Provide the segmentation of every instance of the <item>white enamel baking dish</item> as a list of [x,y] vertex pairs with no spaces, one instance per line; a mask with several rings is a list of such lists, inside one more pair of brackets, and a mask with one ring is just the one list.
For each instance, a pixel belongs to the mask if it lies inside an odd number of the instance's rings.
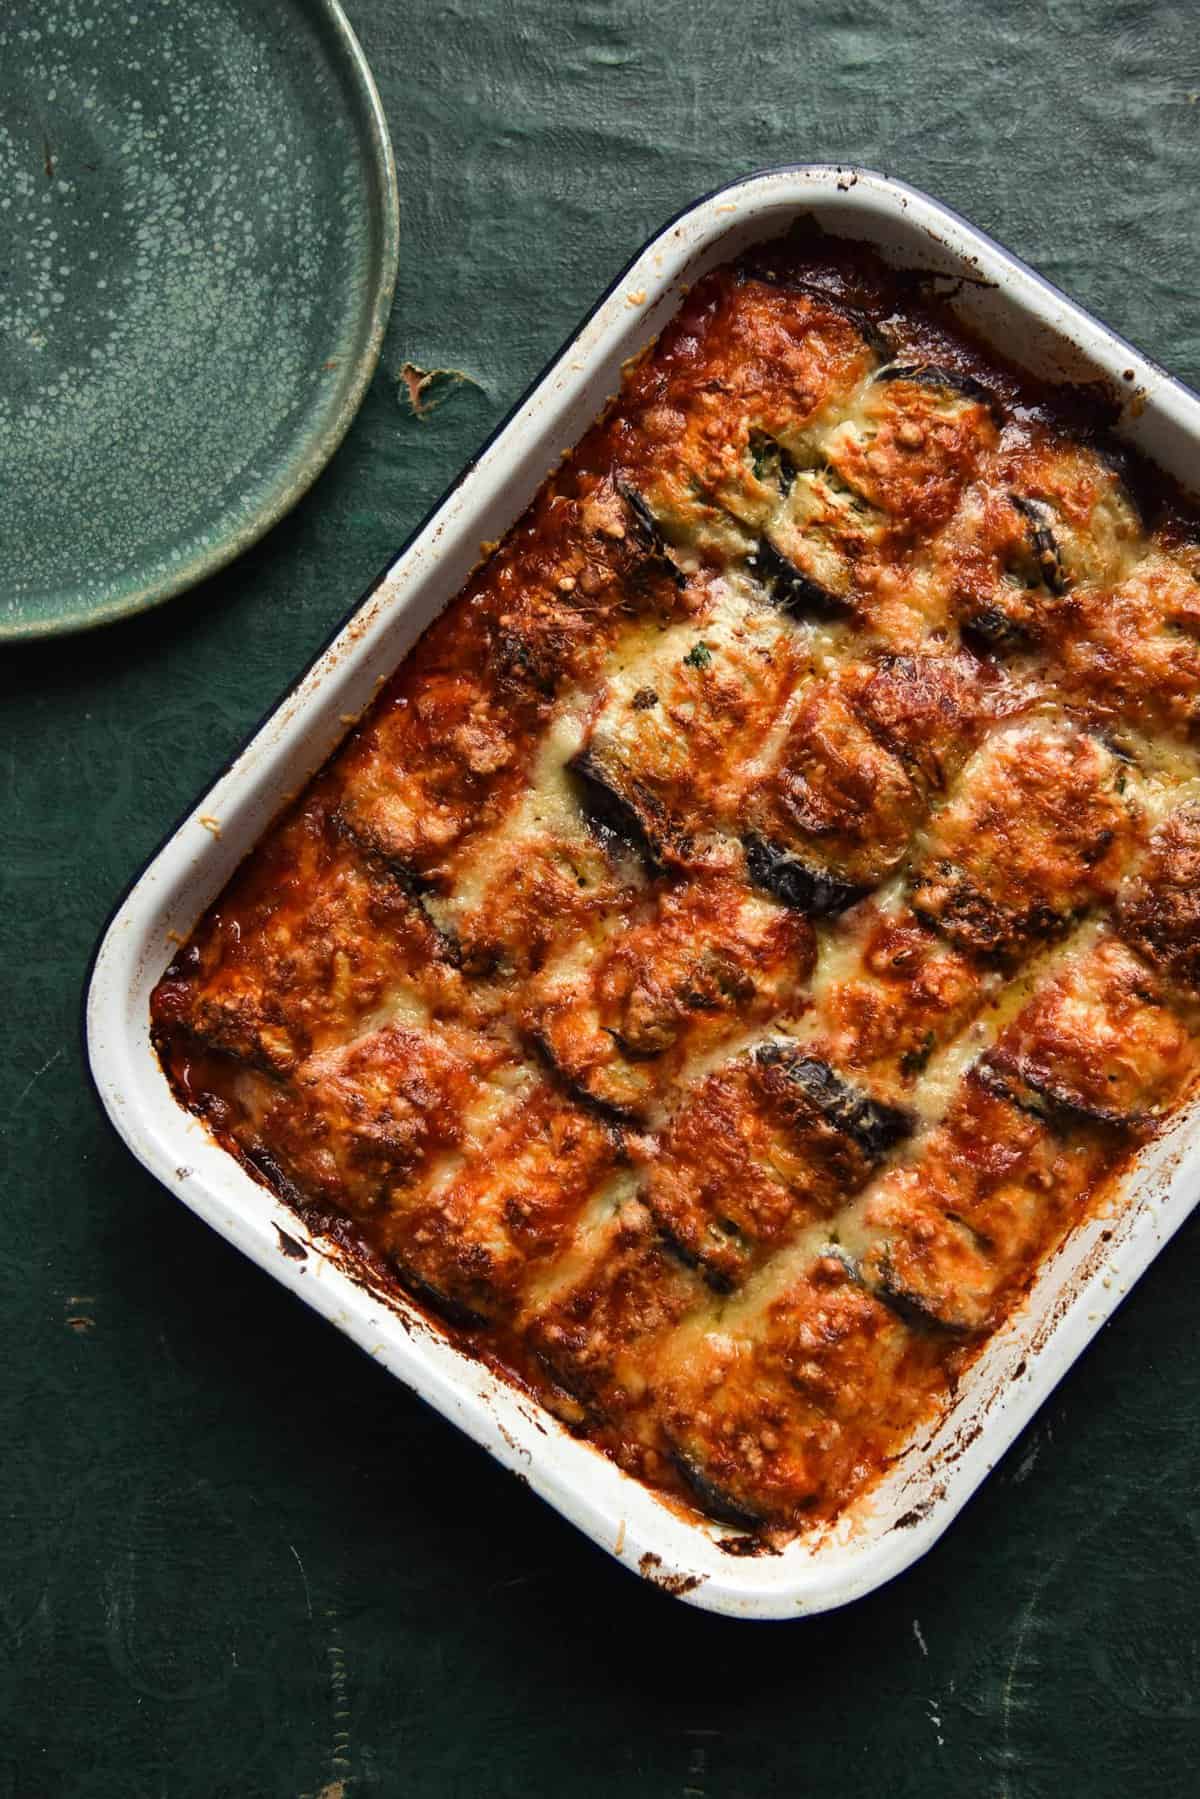
[[1101,376],[1128,399],[1120,433],[1189,487],[1200,450],[1200,400],[959,216],[903,184],[865,170],[800,165],[757,174],[707,197],[667,226],[634,260],[318,658],[164,844],[119,905],[97,949],[85,1008],[88,1055],[101,1103],[133,1153],[200,1216],[474,1438],[621,1562],[698,1606],[741,1618],[784,1619],[835,1607],[875,1589],[929,1549],[1192,1208],[1200,1188],[1200,1141],[1184,1119],[1146,1152],[1109,1217],[1083,1227],[1045,1267],[1027,1303],[990,1342],[937,1431],[911,1447],[881,1484],[828,1529],[775,1555],[735,1555],[728,1528],[687,1521],[447,1340],[418,1311],[372,1289],[235,1162],[173,1098],[148,1040],[148,999],[174,948],[169,933],[186,934],[289,795],[318,767],[403,653],[464,582],[484,540],[500,538],[565,448],[575,443],[618,385],[621,363],[666,324],[685,288],[707,269],[811,213],[827,230],[867,241],[892,263],[947,275],[956,312],[998,349],[1039,373],[1069,379]]

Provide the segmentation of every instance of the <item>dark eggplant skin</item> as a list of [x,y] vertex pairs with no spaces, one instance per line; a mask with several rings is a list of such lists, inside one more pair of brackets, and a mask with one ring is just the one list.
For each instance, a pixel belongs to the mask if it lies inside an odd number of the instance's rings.
[[305,1196],[272,1152],[260,1144],[242,1146],[241,1155],[264,1179],[269,1186],[296,1212],[303,1216],[308,1204]]
[[975,1066],[976,1075],[989,1090],[1016,1108],[1061,1134],[1074,1130],[1099,1129],[1110,1131],[1137,1130],[1147,1123],[1144,1113],[1089,1105],[1050,1082],[1038,1079],[1027,1069],[1001,1067],[985,1056]]
[[878,1160],[911,1135],[914,1128],[914,1117],[906,1110],[878,1101],[843,1078],[831,1065],[791,1044],[775,1041],[762,1044],[753,1053],[759,1066],[780,1068],[833,1127],[850,1140],[872,1161]]
[[840,880],[835,876],[810,866],[779,846],[755,834],[749,834],[742,839],[748,874],[753,884],[772,895],[786,905],[812,918],[833,917],[855,904],[869,892],[869,887]]
[[881,1278],[873,1281],[867,1278],[859,1261],[840,1245],[830,1245],[822,1253],[840,1262],[853,1282],[883,1304],[909,1328],[922,1334],[934,1334],[952,1337],[964,1337],[972,1334],[967,1326],[945,1318],[931,1307],[923,1297],[900,1283],[895,1276],[886,1253],[882,1258]]
[[920,1333],[959,1338],[970,1336],[972,1332],[966,1325],[944,1317],[929,1304],[922,1295],[898,1282],[885,1254],[880,1279],[872,1284],[864,1283],[866,1289],[911,1329]]
[[1034,638],[1023,626],[1011,618],[998,606],[985,606],[961,620],[959,629],[963,643],[979,657],[984,659],[1018,653],[1031,647]]
[[1012,492],[1009,497],[1012,504],[1030,526],[1029,537],[1033,555],[1043,583],[1051,594],[1060,597],[1066,593],[1069,583],[1059,546],[1050,527],[1049,509],[1042,503]]
[[664,871],[660,847],[647,820],[630,799],[617,790],[601,765],[587,748],[571,758],[566,766],[576,785],[581,813],[590,828],[605,846],[618,844],[632,851],[640,857],[650,873],[657,875]]
[[716,1269],[698,1253],[687,1245],[664,1223],[656,1219],[660,1241],[677,1261],[697,1274],[713,1292],[723,1297],[730,1295],[735,1290],[736,1282],[734,1278]]
[[933,363],[900,364],[891,363],[875,373],[874,380],[883,383],[903,380],[927,387],[948,390],[985,405],[994,412],[998,412],[999,404],[993,392],[974,377],[944,365]]
[[762,481],[765,477],[760,463],[768,460],[774,462],[778,473],[777,486],[782,496],[786,496],[791,490],[798,472],[796,464],[783,446],[765,433],[752,431],[749,438],[749,448],[754,463],[756,476]]
[[680,1475],[695,1494],[704,1512],[720,1521],[748,1530],[759,1530],[765,1525],[766,1519],[734,1498],[706,1475],[694,1458],[675,1448],[671,1458]]
[[656,563],[660,564],[679,588],[686,586],[686,577],[669,554],[669,548],[658,521],[645,499],[633,485],[621,478],[617,478],[615,484],[618,492],[628,508],[637,538],[643,547]]
[[774,604],[787,614],[798,619],[818,619],[824,621],[835,621],[847,618],[852,610],[847,603],[801,572],[766,539],[760,539],[747,561],[749,572],[767,589]]
[[634,1110],[596,1096],[570,1073],[557,1058],[551,1045],[540,1031],[530,1030],[522,1033],[522,1040],[548,1073],[574,1101],[597,1118],[609,1131],[616,1143],[624,1142],[622,1133],[631,1128],[638,1128],[641,1123],[640,1115]]
[[416,1297],[425,1301],[452,1325],[469,1330],[476,1330],[489,1324],[488,1316],[419,1274],[405,1261],[397,1259],[396,1265],[402,1276],[405,1286],[412,1290]]

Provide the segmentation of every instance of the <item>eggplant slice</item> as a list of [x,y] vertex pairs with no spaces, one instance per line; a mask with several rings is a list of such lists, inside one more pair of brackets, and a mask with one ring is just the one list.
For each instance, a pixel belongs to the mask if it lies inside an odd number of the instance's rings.
[[1158,979],[1120,938],[1103,933],[1092,946],[1073,956],[1035,988],[1028,1001],[979,1063],[979,1077],[987,1087],[1061,1136],[1095,1127],[1137,1133],[1147,1129],[1190,1077],[1195,1062],[1189,1034]]
[[639,857],[653,876],[663,873],[660,835],[653,822],[657,810],[647,795],[640,795],[641,804],[619,789],[603,766],[589,749],[577,753],[566,765],[576,784],[580,807],[587,824],[605,847],[630,850]]
[[664,569],[678,588],[686,586],[686,576],[671,557],[668,544],[661,527],[651,508],[638,490],[624,479],[618,478],[615,483],[618,492],[628,508],[637,538],[650,558]]
[[876,354],[883,358],[889,358],[895,353],[895,345],[883,327],[863,309],[818,282],[779,271],[763,261],[753,260],[740,273],[741,280],[754,279],[768,285],[803,294],[851,322]]
[[595,1094],[563,1064],[547,1036],[541,1030],[531,1029],[522,1033],[524,1041],[546,1071],[574,1101],[613,1130],[620,1141],[620,1132],[640,1126],[640,1116],[636,1109],[624,1106]]
[[[840,1262],[853,1282],[879,1301],[912,1330],[919,1334],[963,1338],[974,1335],[980,1327],[979,1318],[953,1314],[932,1286],[901,1272],[892,1249],[904,1240],[890,1231],[856,1257],[840,1244],[829,1244],[822,1253]],[[986,1246],[962,1219],[941,1217],[933,1228],[955,1234],[978,1251],[986,1252]]]
[[842,1135],[850,1139],[872,1163],[879,1160],[911,1134],[915,1123],[908,1111],[877,1100],[841,1077],[827,1062],[789,1043],[777,1041],[760,1044],[753,1057],[762,1068],[779,1068],[794,1083],[805,1101]]
[[1052,511],[1045,503],[1013,493],[1009,496],[1012,504],[1029,523],[1029,539],[1035,564],[1042,583],[1053,596],[1060,597],[1066,593],[1069,583],[1061,550],[1051,528]]
[[947,1315],[930,1295],[898,1275],[886,1245],[878,1257],[874,1280],[860,1273],[864,1287],[885,1305],[910,1328],[918,1332],[942,1334],[954,1337],[965,1337],[973,1334],[973,1326],[963,1320]]
[[1052,527],[1053,511],[1044,502],[1013,493],[1007,497],[1024,524],[1020,549],[1008,559],[1004,578],[998,581],[989,600],[964,608],[959,622],[963,641],[979,655],[1000,657],[1021,653],[1033,647],[1043,634],[1040,616],[1048,599],[1063,598],[1072,584],[1063,553]]
[[753,577],[765,587],[773,603],[786,614],[799,620],[839,621],[850,617],[852,609],[848,603],[801,571],[766,538],[761,538],[747,560],[747,567]]
[[1135,1128],[1143,1121],[1139,1114],[1087,1103],[1057,1083],[1036,1076],[1030,1069],[985,1056],[977,1066],[978,1077],[988,1090],[1020,1111],[1059,1133],[1075,1128],[1104,1127],[1120,1130]]
[[748,834],[742,839],[749,878],[754,884],[786,905],[812,918],[832,917],[846,910],[866,896],[870,887],[848,882],[806,863],[778,845],[756,834]]
[[730,1058],[692,1086],[655,1140],[649,1155],[633,1144],[634,1158],[646,1162],[640,1195],[666,1239],[721,1293],[740,1286],[763,1262],[804,1228],[830,1216],[870,1180],[889,1151],[912,1132],[911,1114],[879,1101],[794,1040],[774,1039]]
[[998,410],[998,403],[992,391],[974,377],[945,365],[930,363],[904,364],[891,363],[875,373],[873,379],[880,383],[907,381],[917,385],[952,393],[987,406],[995,414]]

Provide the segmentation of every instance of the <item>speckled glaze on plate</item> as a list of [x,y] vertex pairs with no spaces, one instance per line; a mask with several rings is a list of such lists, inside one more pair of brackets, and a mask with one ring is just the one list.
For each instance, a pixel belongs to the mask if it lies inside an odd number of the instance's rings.
[[395,281],[398,233],[395,170],[382,109],[362,52],[336,0],[10,0],[0,11],[0,640],[79,630],[152,606],[212,573],[252,544],[296,502],[338,447],[378,361]]

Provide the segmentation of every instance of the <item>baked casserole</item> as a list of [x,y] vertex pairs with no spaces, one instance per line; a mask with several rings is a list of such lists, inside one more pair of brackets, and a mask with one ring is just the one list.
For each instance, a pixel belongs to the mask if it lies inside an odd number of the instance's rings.
[[1200,535],[1184,503],[1107,440],[1086,397],[1037,385],[966,338],[926,283],[838,240],[802,232],[703,277],[609,408],[411,653],[346,742],[243,865],[154,990],[154,1038],[177,1095],[259,1179],[627,1469],[673,1499],[767,1539],[834,1516],[902,1452],[1076,1221],[1106,1201],[1137,1148],[1179,1111],[1194,1083],[1200,1004]]

